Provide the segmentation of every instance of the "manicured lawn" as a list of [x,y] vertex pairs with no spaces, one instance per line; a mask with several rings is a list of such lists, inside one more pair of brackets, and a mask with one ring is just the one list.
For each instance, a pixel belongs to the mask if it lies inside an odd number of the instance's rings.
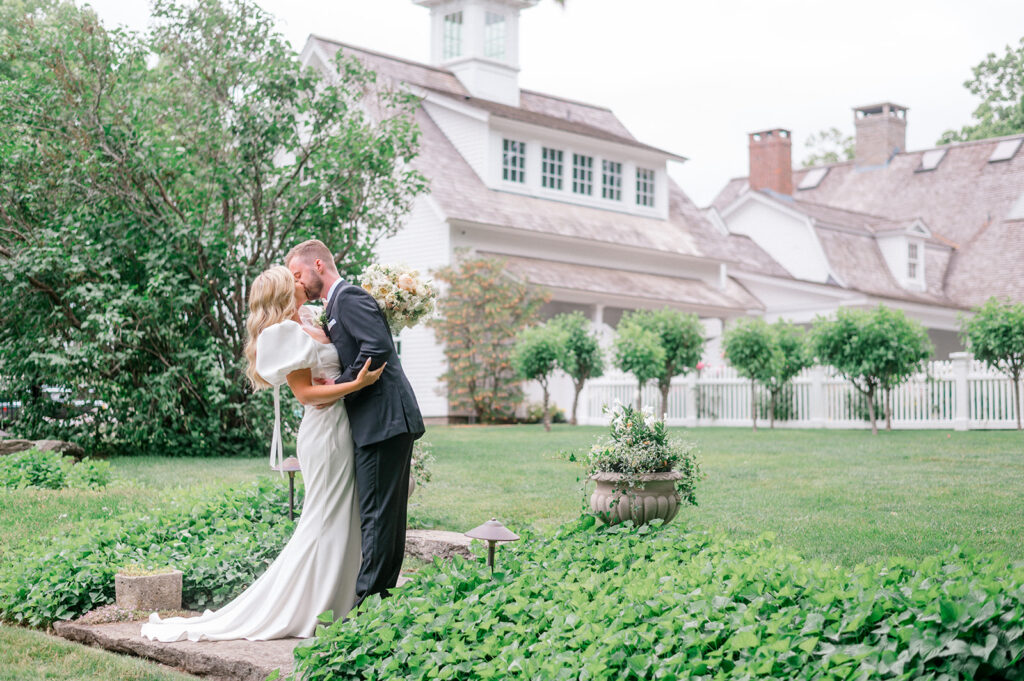
[[52,681],[73,679],[79,681],[187,681],[198,678],[140,660],[73,643],[39,632],[14,627],[0,626],[0,681]]

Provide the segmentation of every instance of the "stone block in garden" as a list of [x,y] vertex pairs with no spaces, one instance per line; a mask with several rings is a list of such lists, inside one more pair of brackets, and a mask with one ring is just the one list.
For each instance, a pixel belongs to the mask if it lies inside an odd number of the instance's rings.
[[126,610],[151,611],[179,610],[182,606],[182,573],[179,569],[157,574],[135,575],[115,574],[115,593],[117,607]]
[[55,440],[38,440],[33,443],[35,448],[41,451],[55,451],[65,455],[73,457],[77,461],[81,461],[85,456],[85,451],[80,445],[70,442]]
[[449,559],[457,555],[468,558],[472,556],[470,549],[471,540],[462,533],[432,530],[406,530],[406,554],[428,562],[437,556],[443,559]]
[[4,440],[0,440],[0,455],[6,455],[30,449],[34,446],[34,442],[29,440],[19,439],[6,439]]

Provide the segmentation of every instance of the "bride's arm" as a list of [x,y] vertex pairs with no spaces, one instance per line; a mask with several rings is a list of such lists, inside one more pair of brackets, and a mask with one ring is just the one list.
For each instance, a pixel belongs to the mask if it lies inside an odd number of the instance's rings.
[[376,382],[383,371],[384,365],[373,371],[369,370],[370,360],[368,359],[354,380],[340,383],[325,385],[317,385],[313,383],[311,372],[309,368],[293,371],[287,375],[287,382],[293,393],[301,404],[317,406],[330,404],[350,393],[355,392]]

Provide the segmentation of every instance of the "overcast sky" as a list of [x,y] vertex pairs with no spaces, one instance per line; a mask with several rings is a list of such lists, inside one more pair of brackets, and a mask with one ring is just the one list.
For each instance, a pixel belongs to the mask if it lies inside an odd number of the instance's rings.
[[[1024,37],[1024,1],[1014,0],[569,0],[564,10],[552,0],[545,0],[521,14],[521,86],[611,108],[639,140],[689,157],[688,163],[670,165],[670,174],[699,205],[706,205],[730,177],[747,175],[747,133],[780,126],[793,131],[795,165],[807,154],[803,143],[812,132],[834,126],[853,134],[853,107],[888,100],[908,107],[908,149],[930,148],[944,130],[966,124],[978,101],[962,86],[976,63]],[[419,61],[429,61],[429,11],[408,0],[258,0],[264,8],[279,18],[281,30],[298,50],[311,32],[363,47]],[[143,29],[149,19],[145,0],[91,0],[103,20]]]

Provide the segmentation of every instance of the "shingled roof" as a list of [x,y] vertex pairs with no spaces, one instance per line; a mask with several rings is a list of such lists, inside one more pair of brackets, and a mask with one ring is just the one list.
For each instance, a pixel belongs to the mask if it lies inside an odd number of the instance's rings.
[[[933,234],[932,242],[952,247],[952,252],[926,248],[927,297],[961,307],[976,306],[992,295],[1024,301],[1024,212],[1013,207],[1024,207],[1024,151],[1019,150],[1008,160],[989,161],[1001,142],[1024,139],[1023,135],[952,144],[931,149],[895,154],[885,166],[860,167],[853,161],[799,169],[793,171],[794,207],[822,222],[857,229],[858,220],[865,233],[878,232],[921,220]],[[858,273],[871,267],[864,248],[834,248],[828,256],[835,269]],[[719,194],[711,205],[722,211],[749,189],[747,178],[734,178]],[[808,172],[825,170],[824,178],[813,188],[798,189]],[[921,164],[926,153],[945,151],[937,166],[929,171]],[[850,283],[852,287],[862,290],[889,286]]]

